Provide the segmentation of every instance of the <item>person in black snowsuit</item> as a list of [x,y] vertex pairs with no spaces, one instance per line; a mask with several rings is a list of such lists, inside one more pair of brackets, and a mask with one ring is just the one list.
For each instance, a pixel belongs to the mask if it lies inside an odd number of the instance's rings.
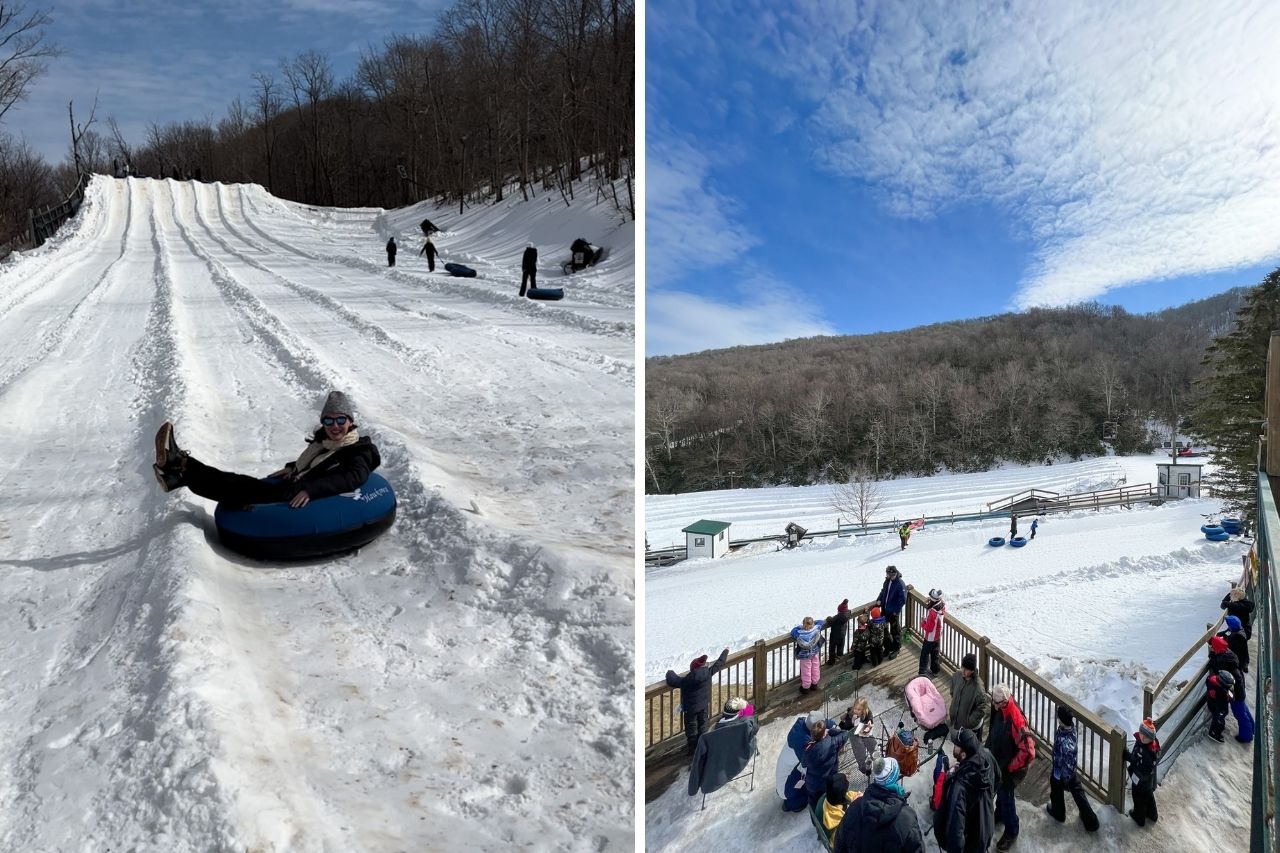
[[438,232],[440,229],[436,226],[428,219],[425,219],[421,222],[420,227],[425,236],[429,238],[433,232]]
[[848,605],[848,600],[844,599],[838,606],[836,615],[828,618],[825,623],[829,629],[828,642],[828,665],[833,665],[837,659],[845,655],[845,642],[848,623],[851,616]]
[[308,441],[308,446],[298,458],[264,479],[222,471],[200,462],[178,447],[171,422],[165,422],[156,435],[156,462],[153,467],[158,481],[166,492],[183,487],[204,498],[239,506],[283,502],[300,509],[312,500],[352,491],[365,483],[370,473],[380,465],[380,455],[369,437],[360,436],[356,428],[353,405],[343,392],[334,391],[329,394],[321,411],[321,425]]
[[537,287],[536,282],[537,263],[538,253],[536,247],[530,242],[524,250],[522,261],[522,279],[519,296],[525,297],[528,289]]
[[879,758],[873,765],[874,780],[862,796],[849,805],[836,833],[833,853],[923,853],[924,845],[916,813],[907,803],[897,761],[892,758]]
[[668,670],[665,679],[668,685],[681,690],[680,704],[683,710],[688,755],[692,756],[696,749],[698,740],[707,728],[711,698],[711,678],[726,665],[729,649],[725,648],[714,663],[707,665],[708,655],[703,655],[691,661],[689,672],[681,677],[673,670]]
[[994,835],[994,797],[999,775],[995,760],[989,751],[982,747],[975,733],[967,729],[960,729],[953,736],[953,756],[957,763],[943,784],[942,803],[935,817],[934,834],[943,853],[986,853]]
[[429,272],[434,272],[437,251],[431,238],[428,236],[419,254],[421,255],[425,254],[428,262]]
[[388,260],[388,267],[394,267],[395,265],[397,247],[394,236],[387,241],[386,249]]
[[1159,760],[1160,750],[1154,723],[1148,718],[1135,734],[1135,742],[1124,758],[1130,776],[1133,807],[1127,814],[1140,826],[1145,826],[1148,820],[1154,823],[1159,819],[1154,794],[1156,783],[1156,766]]
[[1222,600],[1220,607],[1230,615],[1236,616],[1240,621],[1246,640],[1251,639],[1251,617],[1255,607],[1254,603],[1245,597],[1245,590],[1233,584],[1232,588]]

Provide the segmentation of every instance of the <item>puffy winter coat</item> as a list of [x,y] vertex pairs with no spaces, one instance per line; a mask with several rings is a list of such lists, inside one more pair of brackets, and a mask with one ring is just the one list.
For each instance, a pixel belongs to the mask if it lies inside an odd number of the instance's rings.
[[1247,670],[1250,658],[1249,656],[1248,641],[1243,631],[1233,631],[1229,629],[1218,633],[1217,636],[1223,637],[1228,643],[1230,650],[1236,655],[1242,671]]
[[1210,655],[1209,669],[1213,672],[1224,670],[1231,673],[1235,679],[1235,684],[1233,690],[1233,699],[1237,701],[1246,700],[1246,692],[1243,674],[1238,657],[1231,651],[1224,652]]
[[1206,680],[1207,696],[1208,707],[1211,714],[1227,714],[1233,695],[1220,684],[1216,674],[1210,674]]
[[871,621],[868,630],[868,641],[871,648],[884,648],[886,638],[888,631],[888,626],[883,616]]
[[666,683],[670,686],[681,690],[681,705],[685,713],[694,713],[709,709],[711,692],[711,678],[727,664],[727,650],[725,650],[714,663],[692,670],[683,676],[678,675],[673,669],[666,672]]
[[[376,447],[368,436],[362,436],[353,444],[338,448],[326,458],[306,470],[294,481],[299,491],[305,490],[312,500],[352,491],[365,483],[372,471],[379,467],[381,460]],[[308,442],[320,442],[326,439],[325,431],[319,428]],[[290,462],[284,466],[292,472],[298,463]]]
[[981,677],[975,672],[971,679],[966,680],[961,672],[957,671],[951,676],[951,701],[948,718],[952,728],[980,729],[985,723],[990,710],[990,700]]
[[993,711],[990,730],[985,744],[994,757],[1001,772],[1001,785],[1012,789],[1025,775],[1025,771],[1035,757],[1034,744],[1022,713],[1011,698],[1001,710]]
[[825,636],[821,633],[824,626],[824,620],[817,620],[812,629],[806,630],[799,626],[794,627],[790,633],[795,643],[794,650],[794,656],[798,659],[806,659],[820,654],[822,646],[825,642]]
[[907,595],[905,584],[899,575],[891,579],[886,579],[879,594],[878,599],[881,603],[881,607],[885,616],[892,616],[900,612],[905,607]]
[[960,763],[944,783],[942,803],[935,818],[934,833],[941,849],[947,853],[985,853],[994,834],[994,796],[999,777],[994,758],[988,750],[984,749]]
[[871,784],[862,796],[847,807],[845,816],[836,833],[833,853],[923,853],[924,845],[917,817],[913,808],[908,807],[904,796],[879,784]]
[[1072,779],[1077,774],[1077,735],[1074,728],[1065,729],[1059,725],[1055,731],[1053,747],[1053,778],[1065,781]]
[[[865,627],[857,627],[852,633],[850,644],[851,651],[856,652],[860,652],[866,656],[871,644],[871,634],[869,625]],[[883,638],[880,643],[883,645]]]
[[831,645],[839,648],[843,646],[847,630],[847,626],[852,615],[847,611],[838,611],[835,615],[825,621],[830,630],[829,637]]
[[1125,755],[1125,759],[1134,789],[1143,792],[1149,792],[1154,791],[1156,780],[1156,766],[1159,759],[1160,749],[1158,741],[1154,740],[1150,745],[1143,744],[1135,732],[1135,743]]
[[929,608],[921,626],[922,640],[928,642],[939,642],[941,632],[945,618],[945,604],[941,603]]
[[825,790],[828,779],[838,771],[838,751],[848,740],[848,733],[838,730],[829,732],[820,741],[811,741],[807,746],[803,763],[806,768],[805,779],[806,790],[817,791]]
[[1229,592],[1222,600],[1220,607],[1226,610],[1228,615],[1234,615],[1240,619],[1242,627],[1247,636],[1250,632],[1251,616],[1255,609],[1254,603],[1246,599],[1242,599],[1238,601],[1231,601]]

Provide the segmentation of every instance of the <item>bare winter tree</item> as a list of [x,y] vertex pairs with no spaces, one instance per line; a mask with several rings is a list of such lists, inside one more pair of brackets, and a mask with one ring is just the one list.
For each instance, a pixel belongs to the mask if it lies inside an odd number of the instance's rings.
[[857,520],[864,532],[875,515],[880,512],[884,505],[884,498],[876,481],[865,463],[859,462],[849,473],[846,481],[831,486],[830,499],[831,505],[839,515]]
[[0,121],[15,104],[26,98],[31,85],[46,69],[45,60],[60,55],[60,49],[46,41],[43,28],[52,22],[45,11],[37,10],[28,13],[24,4],[0,2]]

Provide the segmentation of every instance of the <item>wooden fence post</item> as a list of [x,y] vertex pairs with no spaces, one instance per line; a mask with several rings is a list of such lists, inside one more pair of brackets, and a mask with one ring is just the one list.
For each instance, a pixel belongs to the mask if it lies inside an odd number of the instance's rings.
[[1150,684],[1144,684],[1143,691],[1143,719],[1152,719],[1154,696]]
[[765,649],[766,644],[764,640],[758,640],[754,643],[753,666],[753,706],[758,716],[766,706],[768,688],[767,679],[767,653]]
[[987,646],[990,642],[990,638],[986,636],[981,636],[978,640],[978,665],[983,684],[986,685],[989,693],[992,686],[990,682],[990,671],[987,652]]
[[1124,757],[1127,750],[1125,735],[1118,727],[1113,726],[1109,737],[1110,741],[1109,776],[1109,802],[1122,816],[1125,812],[1126,774],[1125,770]]

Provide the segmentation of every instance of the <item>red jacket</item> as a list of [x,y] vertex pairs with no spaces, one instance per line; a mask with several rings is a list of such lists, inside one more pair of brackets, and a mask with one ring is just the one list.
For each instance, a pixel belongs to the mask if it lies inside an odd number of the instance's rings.
[[[1016,773],[1028,767],[1035,758],[1035,747],[1033,738],[1026,726],[1025,717],[1014,701],[1010,700],[1005,706],[1003,710],[998,712],[993,708],[993,720],[987,746],[1001,764],[1007,759],[1007,764],[1001,768],[1009,773]],[[1005,732],[1012,743],[999,742]],[[996,712],[1003,718],[998,722],[994,718]]]
[[937,642],[940,638],[940,634],[945,617],[945,605],[940,609],[929,608],[926,616],[922,622],[922,633],[924,641]]

